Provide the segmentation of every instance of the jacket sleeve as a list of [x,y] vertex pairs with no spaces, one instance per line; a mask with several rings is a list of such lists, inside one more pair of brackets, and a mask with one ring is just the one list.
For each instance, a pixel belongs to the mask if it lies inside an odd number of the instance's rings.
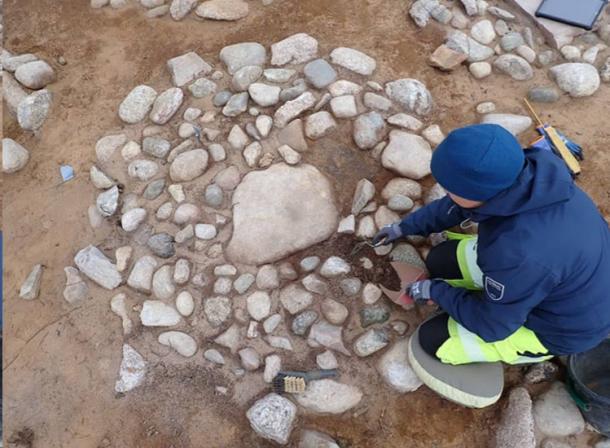
[[427,236],[431,233],[439,232],[459,224],[466,219],[462,209],[458,206],[447,196],[436,200],[403,218],[399,224],[402,231],[403,235],[416,235]]
[[455,288],[440,280],[433,281],[431,292],[432,299],[442,307],[449,315],[466,328],[480,337],[487,342],[495,342],[504,339],[509,336],[525,323],[531,310],[543,300],[557,283],[555,277],[545,268],[529,260],[524,260],[512,266],[506,266],[496,269],[484,270],[484,287],[482,292],[475,292],[460,288]]

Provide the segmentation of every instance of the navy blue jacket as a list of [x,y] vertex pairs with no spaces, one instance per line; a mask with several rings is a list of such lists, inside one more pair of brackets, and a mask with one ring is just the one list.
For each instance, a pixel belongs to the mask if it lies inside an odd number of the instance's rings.
[[557,355],[583,352],[599,344],[610,332],[610,232],[607,224],[590,198],[574,184],[563,162],[550,152],[528,149],[523,170],[513,186],[474,209],[459,208],[448,196],[435,201],[404,218],[400,225],[404,234],[426,235],[447,229],[469,218],[478,224],[477,262],[484,274],[484,290],[480,293],[452,287],[441,280],[432,281],[431,296],[454,319],[487,342],[502,340],[522,326],[532,330],[550,352]]

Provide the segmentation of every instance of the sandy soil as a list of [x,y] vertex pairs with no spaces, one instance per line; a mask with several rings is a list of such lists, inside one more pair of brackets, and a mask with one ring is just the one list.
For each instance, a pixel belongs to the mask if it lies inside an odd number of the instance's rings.
[[[87,172],[94,159],[94,143],[105,132],[121,127],[116,111],[122,98],[137,84],[166,82],[165,60],[192,49],[216,64],[218,51],[230,42],[255,41],[268,45],[293,33],[305,31],[319,39],[323,55],[336,46],[354,46],[376,57],[379,69],[373,78],[382,81],[408,76],[423,80],[431,89],[437,104],[435,119],[445,130],[476,121],[474,106],[482,100],[495,100],[500,111],[523,113],[520,101],[530,85],[544,81],[544,74],[531,83],[519,83],[497,75],[483,81],[474,81],[462,70],[450,75],[436,72],[425,63],[426,57],[442,40],[442,33],[433,25],[420,32],[406,17],[406,4],[392,0],[283,0],[265,8],[256,8],[248,18],[235,24],[203,23],[190,18],[177,25],[169,19],[150,21],[137,9],[93,11],[84,0],[6,0],[5,47],[14,52],[33,52],[54,64],[59,80],[50,87],[55,97],[51,116],[36,136],[23,133],[7,113],[4,117],[4,135],[20,140],[31,152],[31,161],[25,170],[4,179],[5,297],[4,342],[4,430],[10,446],[57,447],[259,447],[272,446],[253,435],[242,410],[225,397],[215,395],[214,386],[221,384],[233,388],[236,401],[249,404],[265,385],[249,382],[238,387],[204,366],[202,360],[178,363],[173,357],[156,365],[146,385],[124,396],[115,395],[113,387],[120,360],[123,337],[117,317],[109,312],[110,293],[93,287],[93,298],[74,309],[63,300],[64,267],[72,264],[73,253],[92,241],[104,248],[114,247],[112,225],[93,231],[88,225],[86,210],[95,194]],[[485,447],[493,434],[493,423],[503,404],[484,410],[466,410],[438,398],[425,388],[401,397],[385,388],[371,366],[365,362],[358,375],[365,375],[378,393],[378,400],[371,400],[351,414],[340,417],[299,416],[299,427],[317,428],[332,435],[345,447]],[[543,108],[542,115],[584,145],[587,157],[579,183],[591,194],[607,218],[610,214],[610,187],[607,119],[610,90],[606,85],[592,98],[575,101],[567,98]],[[327,155],[315,161],[329,174],[335,177],[341,203],[348,203],[357,180],[374,172],[370,160],[351,151],[349,160]],[[46,265],[40,299],[29,303],[18,298],[19,285],[36,262]],[[59,164],[70,163],[77,171],[77,179],[60,185]],[[512,369],[508,383],[518,380],[519,370]],[[68,61],[64,67],[55,62],[60,55]],[[354,377],[349,368],[345,376]]]

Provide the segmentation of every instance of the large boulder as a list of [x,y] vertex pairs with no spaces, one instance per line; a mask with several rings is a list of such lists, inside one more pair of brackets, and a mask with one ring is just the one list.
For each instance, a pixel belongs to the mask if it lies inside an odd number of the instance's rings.
[[292,167],[280,162],[263,171],[252,171],[245,176],[233,195],[233,234],[227,249],[227,255],[235,262],[257,265],[274,261],[327,239],[335,232],[338,222],[338,213],[333,200],[333,193],[330,182],[315,167],[308,165]]
[[592,95],[600,87],[600,77],[598,71],[593,65],[584,63],[565,63],[550,68],[550,74],[561,89],[569,94],[573,97],[583,97]]

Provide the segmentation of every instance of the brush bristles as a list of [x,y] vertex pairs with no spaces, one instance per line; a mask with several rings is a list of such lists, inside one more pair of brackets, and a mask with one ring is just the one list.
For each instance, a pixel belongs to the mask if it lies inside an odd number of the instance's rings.
[[300,393],[304,392],[306,387],[306,383],[304,379],[300,377],[288,376],[284,378],[284,391],[288,393]]

